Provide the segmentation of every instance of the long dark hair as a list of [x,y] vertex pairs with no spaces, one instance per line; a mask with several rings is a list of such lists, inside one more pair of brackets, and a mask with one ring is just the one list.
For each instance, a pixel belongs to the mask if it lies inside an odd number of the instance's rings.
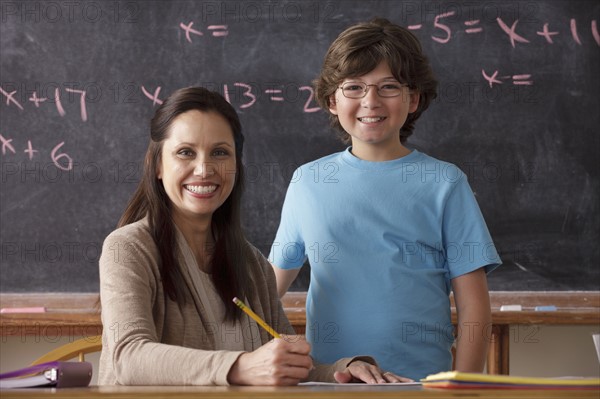
[[244,186],[244,168],[242,162],[242,153],[244,138],[238,116],[233,107],[218,93],[197,87],[179,89],[171,94],[157,110],[151,122],[150,131],[151,138],[145,157],[142,179],[118,223],[119,227],[135,222],[147,216],[151,233],[160,253],[160,269],[163,287],[166,297],[177,302],[180,307],[185,304],[185,294],[186,286],[177,261],[177,251],[175,226],[171,214],[171,202],[160,180],[156,176],[157,168],[160,164],[163,144],[168,137],[171,124],[178,115],[191,110],[197,110],[205,112],[216,112],[225,118],[231,127],[234,137],[236,157],[236,180],[231,194],[220,208],[213,214],[211,227],[215,242],[211,259],[212,278],[216,289],[224,303],[226,311],[225,320],[234,320],[241,314],[231,298],[250,296],[252,287],[250,274],[245,264],[248,254],[248,247],[241,225],[241,199]]

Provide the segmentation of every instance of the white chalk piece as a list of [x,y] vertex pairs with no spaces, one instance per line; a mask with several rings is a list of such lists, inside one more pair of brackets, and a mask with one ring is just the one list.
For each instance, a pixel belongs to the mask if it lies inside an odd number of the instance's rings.
[[522,311],[522,306],[520,305],[503,305],[500,307],[500,311]]

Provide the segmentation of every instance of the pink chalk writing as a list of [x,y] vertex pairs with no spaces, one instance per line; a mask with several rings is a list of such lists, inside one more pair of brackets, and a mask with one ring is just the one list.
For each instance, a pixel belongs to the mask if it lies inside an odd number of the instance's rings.
[[47,98],[38,98],[37,95],[36,91],[34,91],[29,99],[29,101],[33,102],[34,103],[36,108],[39,108],[39,103],[47,100]]
[[599,34],[596,20],[592,20],[591,22],[591,26],[592,34],[598,46],[600,46],[600,34]]
[[231,104],[231,98],[230,100],[229,90],[227,85],[224,85],[224,92],[223,94],[225,99]]
[[548,26],[550,24],[546,23],[543,25],[543,29],[540,33],[538,30],[537,34],[545,37],[547,42],[551,44],[553,44],[552,36],[559,34],[559,32],[555,31],[550,32]]
[[582,44],[577,31],[577,24],[575,19],[571,19],[570,22],[570,28],[572,36],[574,40],[578,45],[582,45]]
[[[86,91],[68,88],[65,88],[66,92],[76,93],[81,95],[79,103],[80,105],[80,114],[82,121],[86,122],[88,118],[85,99]],[[12,104],[16,105],[20,110],[24,110],[24,107],[13,97],[17,92],[16,90],[8,93],[0,86],[0,91],[6,98],[6,105],[9,106]],[[60,90],[57,86],[54,91],[54,97],[56,108],[58,113],[62,118],[67,114],[62,104],[60,93]],[[40,108],[40,103],[46,102],[47,98],[39,98],[36,91],[34,91],[28,101],[33,103],[36,108]]]
[[[588,26],[588,19],[563,17],[561,21],[547,21],[533,20],[536,25],[532,29],[531,20],[523,19],[519,26],[519,19],[511,20],[494,16],[485,26],[485,19],[475,19],[474,15],[458,22],[456,10],[437,14],[428,26],[432,31],[423,35],[440,44],[446,45],[464,33],[474,39],[477,33],[493,31],[500,34],[501,39],[508,48],[508,41],[512,47],[535,43],[535,41],[552,45],[562,40],[577,43],[573,47],[595,44],[600,47],[600,36],[595,18]],[[307,85],[293,87],[297,90],[288,90],[290,85],[285,86],[271,85],[267,90],[241,81],[222,85],[224,95],[227,101],[240,110],[251,108],[261,101],[269,101],[273,107],[286,106],[286,103],[303,108],[301,112],[310,113],[321,111],[315,102],[313,87]],[[0,90],[0,107],[18,108],[22,112],[26,107],[39,109],[50,106],[53,101],[60,117],[77,114],[69,108],[70,103],[65,99],[72,99],[67,93],[79,95],[79,114],[82,121],[86,122],[89,118],[86,102],[94,97],[91,91],[53,87],[53,93],[38,90],[24,95],[24,90],[14,90],[5,84]],[[197,43],[215,38],[223,38],[229,35],[228,25],[206,25],[199,27],[193,21],[179,23],[177,34],[180,42]],[[522,70],[487,73],[485,69],[481,69],[484,84],[492,88],[496,85],[530,86],[534,84],[534,76]],[[28,139],[16,143],[3,132],[0,136],[1,152],[3,156],[25,156],[30,160],[48,155],[43,148],[35,146],[33,141]],[[73,169],[73,159],[64,150],[66,142],[62,141],[53,147],[49,155],[56,168],[67,171]],[[161,85],[151,89],[131,83],[132,91],[139,95],[138,86],[152,108],[163,104],[161,97]],[[407,29],[414,31],[422,30],[427,26],[422,23],[407,24]],[[590,31],[593,41],[589,39]]]
[[450,41],[451,37],[451,32],[450,28],[446,25],[439,22],[440,19],[449,17],[455,15],[456,11],[452,11],[437,15],[434,19],[434,27],[442,30],[446,33],[445,37],[430,36],[435,41],[444,44]]
[[513,75],[512,77],[514,86],[515,85],[532,85],[534,81],[528,80],[532,76],[529,74],[523,74],[519,75]]
[[253,105],[257,100],[256,96],[252,93],[252,88],[250,85],[243,83],[237,82],[233,85],[239,87],[243,87],[245,90],[243,94],[245,97],[249,98],[249,102],[239,106],[243,109],[247,108]]
[[[443,20],[456,15],[455,10],[435,15],[433,22],[433,28],[439,32],[430,36],[432,40],[441,44],[446,44],[450,42],[453,36],[450,22]],[[510,26],[502,18],[498,17],[496,19],[497,24],[508,37],[512,47],[515,48],[517,43],[531,43],[529,39],[524,35],[516,32],[519,19],[514,20]],[[465,34],[471,34],[483,32],[480,19],[470,19],[462,22]],[[544,22],[540,31],[535,32],[538,36],[543,37],[548,44],[554,44],[553,37],[561,33],[557,30],[550,30],[548,22]],[[573,18],[569,20],[570,31],[572,38],[578,45],[582,45],[582,41],[579,34],[576,20]],[[600,34],[599,34],[596,20],[591,20],[591,33],[597,45],[600,46]],[[411,31],[422,30],[423,24],[419,23],[417,24],[409,24],[405,27]]]
[[[304,113],[311,113],[319,111],[320,107],[314,105],[314,91],[311,86],[305,85],[298,87],[296,92],[290,90],[285,93],[293,92],[289,95],[284,94],[284,90],[279,88],[258,89],[247,83],[241,82],[236,82],[232,84],[223,83],[223,96],[232,105],[241,109],[246,109],[255,105],[261,98],[261,93],[264,93],[270,102],[281,103],[287,99],[289,103],[297,103],[301,93],[308,92],[308,97],[304,101],[302,109]],[[148,99],[152,102],[152,106],[159,105],[164,102],[158,98],[161,88],[157,87],[153,95],[142,85],[141,90]],[[292,88],[295,86],[287,86]]]
[[12,93],[8,93],[1,88],[3,87],[0,87],[0,93],[2,93],[6,98],[6,105],[10,105],[11,102],[16,105],[19,109],[24,110],[23,106],[14,98],[14,94],[18,92],[16,90],[11,92]]
[[[72,158],[68,155],[64,153],[61,153],[57,154],[58,150],[64,145],[64,142],[61,142],[61,143],[54,147],[51,152],[51,158],[53,162],[59,169],[67,171],[71,170],[73,166],[73,162]],[[59,161],[62,159],[66,159],[67,164],[66,166],[62,165]]]
[[57,110],[60,116],[65,116],[66,114],[66,112],[63,107],[60,98],[60,92],[58,86],[55,90],[55,102]]
[[[267,94],[281,94],[282,92],[282,90],[278,89],[269,89],[264,91]],[[285,97],[272,95],[270,98],[271,101],[284,101],[284,98]]]
[[[50,157],[54,165],[61,170],[68,171],[73,168],[73,159],[68,154],[58,151],[64,146],[65,142],[61,142],[52,149],[51,152]],[[6,155],[7,151],[16,154],[16,150],[12,143],[13,138],[7,139],[0,133],[0,141],[2,144],[2,155]],[[40,152],[34,149],[31,140],[27,140],[27,147],[22,151],[28,155],[30,161]]]
[[320,107],[310,107],[310,103],[313,101],[314,97],[314,89],[310,86],[302,86],[298,89],[301,91],[307,91],[309,92],[309,96],[303,108],[304,112],[309,113],[316,112],[320,110]]
[[510,28],[503,22],[501,18],[497,17],[497,21],[502,30],[509,35],[510,41],[513,48],[515,47],[515,41],[517,41],[523,43],[529,43],[529,41],[516,33],[515,31],[517,24],[519,20],[515,20]]
[[497,75],[498,75],[498,71],[494,71],[494,72],[492,76],[488,76],[484,70],[482,68],[482,74],[485,80],[488,81],[489,87],[491,88],[493,87],[493,83],[502,84],[502,82],[496,79]]
[[10,139],[5,139],[0,133],[0,140],[2,143],[2,154],[5,155],[7,149],[13,153],[13,154],[17,152],[15,150],[11,143],[14,140]]
[[483,31],[483,28],[475,26],[481,22],[478,18],[477,20],[472,20],[466,21],[465,20],[464,25],[470,28],[465,29],[466,34],[478,33]]
[[504,83],[500,79],[512,79],[514,85],[532,85],[534,81],[530,80],[532,74],[518,74],[498,77],[498,73],[497,69],[490,77],[482,68],[482,75],[488,83],[490,88],[492,88],[494,84],[500,84]]
[[203,36],[203,33],[199,31],[195,30],[191,28],[194,23],[195,22],[191,22],[187,25],[186,25],[182,23],[184,22],[180,23],[180,28],[184,30],[187,41],[191,43],[192,41],[190,35],[190,33],[192,33],[199,36]]
[[29,160],[32,160],[34,153],[37,153],[38,151],[39,150],[34,150],[33,148],[30,140],[28,140],[27,149],[26,149],[23,151],[29,155]]
[[80,115],[83,122],[87,121],[87,112],[86,108],[85,99],[86,91],[82,90],[73,89],[69,88],[65,88],[66,91],[69,92],[81,94],[80,101]]
[[206,28],[209,30],[213,30],[212,35],[215,37],[223,37],[228,35],[228,29],[227,25],[210,25]]
[[158,98],[159,92],[160,94],[161,87],[159,86],[156,88],[154,94],[150,94],[146,89],[144,86],[140,86],[142,91],[145,96],[153,101],[153,106],[157,104],[159,105],[163,104],[163,101]]
[[[190,44],[192,41],[190,34],[193,34],[199,36],[204,36],[203,32],[192,28],[194,22],[192,21],[187,24],[187,25],[182,22],[179,25],[180,28],[185,31],[185,35],[186,39]],[[227,25],[210,25],[206,28],[212,32],[212,37],[225,37],[229,34]]]

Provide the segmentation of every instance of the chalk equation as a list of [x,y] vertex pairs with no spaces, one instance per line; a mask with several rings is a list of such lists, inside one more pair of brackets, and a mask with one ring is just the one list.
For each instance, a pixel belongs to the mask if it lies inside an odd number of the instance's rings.
[[[432,40],[438,43],[443,44],[449,43],[453,36],[453,31],[450,23],[446,23],[446,19],[456,16],[456,11],[449,11],[435,16],[433,20],[433,29],[436,30],[435,34],[430,36]],[[496,22],[501,31],[505,33],[513,48],[515,48],[517,43],[531,43],[531,40],[527,38],[522,34],[517,32],[519,19],[515,19],[510,25],[500,17],[496,17]],[[467,35],[481,33],[485,30],[481,24],[481,19],[469,19],[462,22],[463,28],[461,28]],[[558,35],[562,32],[550,28],[550,22],[544,22],[540,30],[535,32],[537,36],[543,37],[548,44],[554,44],[553,37]],[[191,35],[200,36],[204,36],[204,31],[192,28],[194,21],[190,21],[186,25],[183,21],[179,24],[179,28],[185,32],[185,38],[189,43],[193,43]],[[225,37],[229,35],[228,25],[209,25],[205,28],[215,37]],[[583,45],[581,40],[577,21],[574,17],[569,20],[569,30],[572,40],[579,45]],[[590,26],[592,36],[597,45],[600,46],[600,36],[596,20],[592,20]],[[421,23],[408,25],[407,29],[415,31],[420,30],[425,26]]]
[[[67,154],[63,152],[59,152],[66,142],[63,141],[53,147],[50,153],[50,158],[53,164],[59,169],[67,172],[73,168],[73,159]],[[12,143],[14,139],[10,138],[6,138],[0,133],[1,152],[3,156],[8,153],[17,154],[17,151]],[[31,140],[27,140],[27,147],[22,151],[28,155],[30,161],[40,152],[34,148]]]
[[[192,44],[191,34],[198,36],[204,36],[204,33],[202,31],[192,28],[194,22],[192,21],[187,24],[180,22],[179,26],[185,33],[186,40]],[[228,29],[227,25],[208,25],[206,29],[211,32],[213,37],[223,37],[228,36]]]
[[[581,46],[591,43],[600,46],[600,37],[596,19],[581,22],[566,15],[562,22],[501,16],[490,19],[477,18],[473,15],[463,16],[454,10],[443,12],[439,11],[433,15],[433,24],[426,26],[422,23],[412,24],[407,19],[404,24],[409,30],[425,32],[426,28],[431,29],[427,34],[434,42],[445,45],[462,33],[473,36],[494,29],[493,33],[502,35],[512,48],[522,45],[538,43],[555,44],[561,36]],[[210,89],[221,92],[228,102],[240,110],[250,109],[263,100],[275,106],[282,103],[297,104],[302,113],[317,113],[320,109],[314,98],[314,90],[309,84],[281,83],[256,83],[236,81],[224,83],[213,83]],[[1,84],[0,89],[2,105],[24,111],[28,107],[33,110],[52,106],[60,117],[64,117],[69,113],[84,122],[89,120],[88,107],[100,95],[100,87],[54,87],[50,90],[18,90],[10,85]],[[484,87],[494,88],[500,85],[526,87],[534,85],[535,76],[527,70],[499,70],[492,67],[474,67],[473,72],[474,79]],[[180,39],[192,45],[200,43],[202,38],[212,37],[224,39],[230,36],[230,30],[235,28],[237,24],[210,24],[205,21],[200,22],[189,19],[180,19],[177,31]],[[0,135],[1,152],[3,156],[20,153],[30,161],[40,158],[45,151],[36,146],[34,141],[30,140],[16,145],[10,132],[2,131]],[[162,104],[166,95],[162,95],[162,86],[151,87],[136,83],[132,86],[138,95],[137,99],[132,99],[132,91],[128,89],[128,102],[144,101],[152,107]],[[48,150],[51,161],[59,169],[69,172],[73,167],[73,160],[65,150],[65,142],[59,140]],[[115,98],[119,97],[121,84],[115,84],[110,88]],[[521,20],[529,25],[519,25]],[[72,103],[78,104],[67,107]]]
[[[88,117],[86,103],[86,91],[84,90],[77,89],[66,87],[65,92],[74,93],[80,96],[79,102],[80,108],[80,116],[82,121],[87,121]],[[18,91],[14,90],[10,92],[5,91],[0,85],[0,92],[6,99],[6,106],[14,105],[23,112],[24,108],[20,101],[15,96]],[[54,95],[52,99],[58,113],[63,118],[66,114],[61,98],[60,90],[57,86],[54,91]],[[41,103],[47,102],[48,98],[46,97],[38,97],[37,91],[33,91],[27,101],[33,103],[36,108],[39,108]]]
[[[319,111],[320,107],[314,102],[314,90],[311,86],[305,85],[301,86],[291,85],[285,85],[277,87],[271,87],[264,89],[258,88],[248,83],[240,82],[236,82],[232,84],[225,83],[222,87],[222,94],[229,103],[242,109],[248,108],[254,105],[263,94],[267,95],[269,101],[275,103],[286,101],[292,103],[300,101],[302,105],[302,109],[304,113],[311,113]],[[154,89],[148,89],[142,85],[141,90],[145,97],[151,101],[153,106],[162,104],[163,100],[159,96],[162,88],[159,86]],[[308,94],[304,99],[302,93]]]
[[[226,100],[241,109],[245,109],[254,105],[262,94],[265,94],[270,102],[277,103],[287,101],[301,101],[303,112],[310,113],[318,111],[320,108],[314,104],[314,89],[308,85],[302,86],[289,85],[279,88],[256,89],[257,87],[247,83],[236,82],[232,84],[223,84],[222,91]],[[27,140],[27,145],[23,148],[18,148],[13,142],[13,138],[0,134],[1,152],[3,156],[20,153],[25,153],[30,162],[41,155],[39,150],[34,145],[32,140]],[[46,103],[53,103],[58,114],[63,117],[67,114],[61,99],[61,89],[57,87],[53,89],[53,96],[49,98],[38,94],[38,90],[33,90],[25,96],[32,107],[37,108]],[[71,156],[61,150],[66,142],[62,141],[53,147],[50,152],[50,159],[55,166],[64,171],[72,170],[74,161]],[[88,121],[88,115],[86,103],[86,90],[65,87],[65,91],[79,96],[80,119],[84,122]],[[22,112],[26,109],[17,96],[18,90],[6,90],[0,85],[0,92],[5,97],[5,106],[15,106]],[[151,101],[153,106],[162,104],[163,100],[159,97],[162,88],[159,86],[152,90],[148,90],[142,85],[140,89],[144,96]],[[291,98],[292,86],[295,91],[295,100]],[[308,94],[305,99],[300,99],[302,92]],[[256,91],[261,89],[261,95]],[[284,99],[284,89],[286,94]]]
[[[256,103],[260,95],[267,95],[270,102],[287,102],[302,101],[302,110],[306,113],[318,112],[319,108],[314,101],[314,90],[308,85],[295,87],[295,93],[291,92],[289,85],[283,88],[275,87],[263,90],[244,82],[236,82],[232,84],[224,84],[221,91],[227,100],[241,109],[249,108]],[[533,84],[532,74],[521,72],[499,75],[499,71],[495,70],[491,73],[481,68],[481,79],[490,87],[501,84],[505,81],[511,81],[513,85],[529,86]],[[454,33],[452,25],[453,18],[457,15],[456,10],[435,15],[432,27],[436,30],[430,39],[442,44],[450,43]],[[512,23],[505,22],[501,17],[496,17],[497,25],[507,38],[513,48],[519,43],[531,43],[532,39],[517,31],[519,19],[514,19]],[[61,90],[57,87],[49,97],[40,95],[34,90],[26,100],[37,108],[49,99],[54,104],[58,113],[61,117],[65,116],[66,112],[61,99]],[[546,43],[553,44],[555,39],[562,32],[556,28],[551,28],[549,22],[544,22],[535,35],[545,38]],[[85,122],[88,118],[86,103],[86,91],[74,88],[66,87],[64,92],[79,95],[79,112],[81,120]],[[193,43],[192,36],[204,36],[205,32],[194,27],[194,20],[186,23],[180,22],[179,27],[185,34],[186,41]],[[485,31],[479,19],[469,19],[462,22],[465,34],[476,34]],[[13,105],[23,111],[25,105],[15,96],[16,90],[8,91],[0,86],[0,93],[5,97],[7,106]],[[568,25],[568,30],[573,41],[581,46],[583,42],[579,32],[579,26],[576,18],[570,18]],[[229,35],[229,25],[207,25],[205,29],[215,37],[225,37]],[[152,105],[160,105],[163,101],[159,98],[161,87],[157,87],[151,92],[142,85],[141,90],[144,96],[152,101]],[[596,44],[600,47],[600,37],[596,20],[592,20],[590,24],[591,34]],[[423,28],[423,24],[410,25],[406,27],[411,30],[419,30]],[[303,93],[307,94],[301,98]]]
[[[438,43],[443,44],[449,43],[453,36],[453,31],[449,23],[445,23],[445,19],[456,16],[456,11],[450,11],[448,12],[436,15],[433,21],[433,27],[436,31],[435,34],[430,36],[432,40]],[[513,48],[515,48],[517,43],[531,43],[531,40],[525,37],[524,34],[517,33],[519,19],[515,19],[510,26],[501,18],[497,16],[496,21],[498,26],[504,34],[505,33]],[[468,35],[481,33],[485,30],[480,25],[481,19],[470,19],[463,22],[463,31]],[[553,37],[558,35],[562,32],[555,30],[551,30],[549,22],[544,22],[540,31],[536,31],[536,35],[543,37],[548,44],[554,44]],[[579,45],[583,45],[579,33],[578,24],[576,19],[572,18],[569,21],[569,31],[573,41]],[[596,20],[592,20],[590,26],[591,33],[596,45],[600,46],[600,36]],[[419,30],[423,28],[423,24],[407,25],[407,29],[415,31]]]
[[534,80],[530,80],[532,74],[524,74],[508,75],[498,76],[499,71],[495,70],[493,74],[492,73],[490,77],[482,68],[482,75],[484,79],[488,82],[490,89],[496,84],[503,84],[503,80],[512,79],[512,85],[532,85]]

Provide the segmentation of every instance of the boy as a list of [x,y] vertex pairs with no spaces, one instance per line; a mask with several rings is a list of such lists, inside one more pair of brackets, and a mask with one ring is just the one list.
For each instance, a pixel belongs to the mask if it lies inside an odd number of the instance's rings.
[[330,113],[332,124],[341,131],[343,140],[352,145],[348,149],[302,166],[296,175],[301,177],[289,186],[282,212],[281,222],[269,258],[273,262],[280,297],[285,293],[308,256],[311,267],[311,281],[307,298],[307,340],[312,344],[312,354],[318,362],[330,362],[340,357],[361,353],[372,353],[382,368],[414,380],[452,368],[451,347],[454,341],[449,299],[450,287],[454,291],[458,320],[455,368],[460,371],[481,372],[484,368],[491,316],[486,274],[501,263],[465,175],[456,166],[435,159],[404,145],[418,118],[436,96],[437,83],[419,43],[411,32],[384,19],[376,19],[349,28],[340,34],[328,50],[321,73],[315,83],[318,103]]

